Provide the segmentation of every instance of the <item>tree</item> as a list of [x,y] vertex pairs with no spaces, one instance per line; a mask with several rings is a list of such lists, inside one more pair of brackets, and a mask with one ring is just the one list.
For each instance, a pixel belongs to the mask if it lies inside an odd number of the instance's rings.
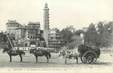
[[76,35],[80,35],[82,32],[84,35],[85,32],[81,29],[77,30],[75,33]]
[[104,28],[104,23],[103,22],[99,22],[97,25],[97,27],[98,31],[97,29],[98,34],[98,38],[99,38],[98,42],[100,43],[100,47],[104,46],[103,45],[104,37],[103,39],[104,34],[103,36]]
[[113,40],[112,39],[113,35],[112,34],[113,22],[109,22],[104,25],[105,31],[104,32],[106,44],[105,46],[109,47],[109,46],[113,45],[111,44]]
[[93,45],[97,45],[98,41],[98,34],[96,30],[95,25],[92,23],[91,23],[88,28],[88,29],[85,34],[84,37],[84,43],[87,45],[91,45],[89,46]]
[[99,40],[101,44],[101,47],[106,47],[110,46],[112,41],[111,42],[112,38],[112,22],[105,23],[103,22],[99,22],[97,25],[98,30],[97,30],[99,34]]
[[67,27],[61,30],[60,35],[61,33],[62,38],[65,43],[62,45],[65,45],[71,42],[72,41],[72,37],[75,30],[73,27],[74,26],[70,26],[68,27]]

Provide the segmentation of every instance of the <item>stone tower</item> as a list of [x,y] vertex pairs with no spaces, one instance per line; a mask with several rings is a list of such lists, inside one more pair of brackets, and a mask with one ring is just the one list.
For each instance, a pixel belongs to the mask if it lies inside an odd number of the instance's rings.
[[48,42],[49,30],[49,10],[48,5],[49,4],[45,3],[44,12],[44,19],[43,17],[44,21],[44,38],[47,46],[48,48]]

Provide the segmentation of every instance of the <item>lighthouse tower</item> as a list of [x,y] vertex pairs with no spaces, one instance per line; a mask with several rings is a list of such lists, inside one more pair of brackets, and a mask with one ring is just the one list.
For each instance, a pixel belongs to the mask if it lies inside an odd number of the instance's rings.
[[49,4],[45,3],[44,10],[44,19],[43,17],[44,21],[44,38],[47,46],[48,48],[48,42],[49,30],[49,10],[48,5]]

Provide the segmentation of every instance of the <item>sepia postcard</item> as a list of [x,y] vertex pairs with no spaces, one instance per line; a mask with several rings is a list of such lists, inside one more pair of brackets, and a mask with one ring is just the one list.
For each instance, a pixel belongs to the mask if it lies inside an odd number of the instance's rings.
[[61,73],[113,73],[113,19],[113,0],[0,0],[0,73],[19,73],[17,72],[24,73]]

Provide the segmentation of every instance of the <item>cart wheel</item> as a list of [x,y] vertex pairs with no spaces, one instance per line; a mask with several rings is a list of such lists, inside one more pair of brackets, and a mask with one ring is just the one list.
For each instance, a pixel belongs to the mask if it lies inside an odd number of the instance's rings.
[[95,52],[91,51],[88,51],[84,53],[81,58],[82,63],[86,63],[89,64],[95,62],[96,62],[96,60],[97,56]]
[[94,54],[88,53],[90,54],[87,54],[86,58],[86,62],[87,64],[91,64],[94,60],[95,57]]

